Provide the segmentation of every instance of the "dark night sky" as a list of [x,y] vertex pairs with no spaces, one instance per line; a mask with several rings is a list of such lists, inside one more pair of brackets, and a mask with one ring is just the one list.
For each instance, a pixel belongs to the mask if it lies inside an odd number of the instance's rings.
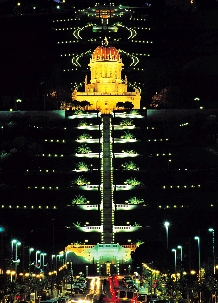
[[53,64],[55,55],[55,45],[53,40],[52,42],[52,33],[49,22],[45,16],[25,16],[19,17],[4,18],[0,20],[1,24],[1,48],[0,53],[1,75],[0,81],[2,94],[6,94],[10,93],[13,94],[22,93],[22,90],[28,93],[30,89],[36,89],[37,84],[42,80],[44,75],[49,73]]
[[[153,51],[155,57],[151,58],[152,65],[150,66],[151,70],[146,77],[148,78],[146,98],[150,98],[154,92],[168,85],[172,85],[179,86],[183,93],[183,98],[188,100],[199,94],[205,105],[214,107],[214,103],[218,96],[216,85],[218,75],[216,67],[218,63],[217,35],[218,25],[217,10],[209,10],[202,6],[198,3],[198,9],[195,13],[187,12],[182,12],[178,10],[166,10],[160,4],[153,1],[152,16],[150,22],[153,29],[154,27],[153,37],[155,44]],[[33,15],[17,16],[0,18],[0,34],[1,38],[0,59],[1,70],[0,79],[0,93],[2,96],[7,95],[21,96],[25,100],[27,109],[36,97],[42,93],[42,88],[41,83],[46,83],[46,89],[53,89],[59,85],[58,81],[63,81],[63,76],[58,75],[57,71],[63,69],[63,62],[60,57],[60,49],[57,45],[57,37],[52,29],[52,19],[56,16],[53,14],[39,14]],[[64,83],[70,83],[69,79]]]
[[[54,31],[51,30],[52,25],[51,20],[55,15],[46,14],[44,15],[36,15],[5,18],[0,18],[0,33],[1,37],[0,60],[1,67],[0,84],[0,91],[2,95],[15,94],[21,94],[28,98],[37,93],[38,86],[45,80],[51,85],[54,80],[51,75],[57,69],[56,65],[61,64]],[[209,11],[205,9],[199,9],[193,14],[185,12],[173,11],[166,13],[154,0],[152,24],[156,27],[166,26],[166,30],[155,34],[158,38],[157,44],[158,56],[165,57],[175,57],[180,66],[184,63],[184,70],[180,72],[180,77],[183,77],[182,73],[186,71],[184,78],[189,74],[190,80],[192,75],[201,78],[199,81],[199,89],[204,81],[203,75],[210,77],[213,83],[213,77],[217,77],[217,71],[216,67],[218,62],[217,55],[217,37],[216,33],[218,26],[216,11]],[[210,86],[205,89],[210,91],[208,98],[212,98],[217,95],[214,88]],[[187,53],[188,59],[184,55],[184,51]],[[201,92],[205,99],[207,95]],[[190,85],[190,90],[195,88]],[[154,9],[158,6],[158,9]]]

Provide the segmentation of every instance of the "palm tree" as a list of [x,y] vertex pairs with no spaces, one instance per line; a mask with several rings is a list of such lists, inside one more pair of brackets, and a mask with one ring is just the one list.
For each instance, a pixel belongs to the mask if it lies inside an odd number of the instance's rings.
[[78,176],[75,180],[71,181],[71,186],[74,185],[83,186],[89,184],[90,184],[90,181],[89,183],[85,177],[81,175],[82,176]]
[[81,226],[81,222],[76,221],[78,222],[72,224],[75,225],[73,226],[80,227]]
[[80,135],[79,135],[77,139],[80,140],[84,140],[92,138],[90,134],[85,133]]
[[78,125],[79,127],[82,126],[88,126],[89,125],[87,121],[83,120],[81,120]]
[[138,110],[134,109],[130,111],[130,114],[134,115],[138,115],[139,114]]
[[123,183],[131,186],[138,186],[143,184],[139,181],[134,177],[135,178],[131,177],[129,178]]
[[79,195],[75,196],[75,197],[72,201],[72,205],[80,204],[81,205],[82,204],[86,204],[90,202],[88,201],[87,201],[86,197],[85,197],[82,195]]
[[127,204],[135,204],[135,205],[144,203],[144,199],[139,198],[135,196],[130,198],[129,198],[127,202]]
[[76,169],[82,171],[88,171],[88,165],[84,162],[80,161],[82,162],[78,162],[76,165]]
[[123,169],[126,170],[136,170],[137,168],[136,164],[132,161],[128,161],[130,162],[127,162],[123,164],[122,165]]
[[80,147],[79,145],[76,151],[76,153],[81,154],[87,154],[91,152],[91,151],[90,147],[86,144],[82,144]]
[[120,123],[121,126],[133,126],[133,120],[131,119],[123,119]]
[[125,131],[124,133],[125,134],[120,137],[123,139],[134,139],[134,135],[130,132],[129,131]]
[[84,112],[80,107],[76,109],[74,113],[76,115],[80,115],[84,113]]
[[124,150],[121,152],[131,154],[136,154],[136,151],[134,150]]

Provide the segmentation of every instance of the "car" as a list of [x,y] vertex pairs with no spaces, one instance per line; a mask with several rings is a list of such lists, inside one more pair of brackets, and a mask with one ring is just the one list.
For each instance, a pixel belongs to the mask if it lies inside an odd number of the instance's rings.
[[124,290],[120,289],[122,290],[118,290],[117,294],[117,298],[118,300],[128,302],[128,301],[130,302],[135,298],[137,297],[137,292],[133,291],[135,290],[123,289]]
[[58,302],[61,303],[67,303],[69,301],[69,297],[67,296],[62,296],[58,298]]
[[159,301],[159,299],[157,295],[155,294],[150,294],[148,295],[147,296],[147,302],[155,302],[155,303]]
[[144,295],[140,294],[136,299],[136,302],[139,303],[143,303],[147,302],[147,294],[142,294]]
[[46,303],[59,303],[58,298],[52,298],[54,299],[46,300],[42,300],[39,302]]
[[141,294],[137,296],[136,301],[138,303],[144,303],[155,302],[155,303],[159,302],[159,299],[157,295],[155,294],[150,295],[152,294],[147,295],[149,294]]

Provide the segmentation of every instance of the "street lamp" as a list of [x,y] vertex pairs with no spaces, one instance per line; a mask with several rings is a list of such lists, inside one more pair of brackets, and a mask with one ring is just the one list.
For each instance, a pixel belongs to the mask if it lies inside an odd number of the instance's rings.
[[176,274],[177,262],[177,250],[176,249],[172,249],[172,253],[173,251],[174,253],[175,258],[174,256],[174,262],[175,272]]
[[215,256],[215,239],[214,230],[213,228],[209,228],[208,231],[212,233],[212,246],[213,260],[213,272],[215,278],[216,259]]
[[[198,241],[198,263],[199,277],[199,281],[201,284],[201,266],[200,251],[200,238],[199,236],[195,236],[194,239]],[[201,301],[201,292],[200,290],[199,301],[200,303]]]
[[170,225],[171,224],[167,221],[165,221],[164,224],[166,231],[166,237],[167,247],[167,251],[168,249],[168,229]]
[[34,248],[29,248],[29,275],[30,273],[30,269],[31,259],[30,261],[31,252],[34,251]]
[[3,272],[3,234],[5,230],[6,229],[2,226],[0,226],[1,239],[1,243],[0,258],[0,268]]
[[182,263],[183,260],[182,251],[182,247],[183,246],[179,245],[176,247],[181,250],[180,255],[180,259]]
[[198,241],[198,263],[199,277],[199,281],[201,281],[201,269],[200,254],[200,237],[199,236],[195,236],[194,239]]
[[19,97],[16,101],[17,105],[17,110],[20,110],[21,109],[21,105],[22,101]]
[[11,258],[12,256],[12,262],[14,258],[14,244],[18,241],[15,239],[14,238],[11,242],[11,249],[12,253]]
[[17,274],[17,270],[18,256],[18,249],[17,249],[19,245],[20,247],[21,243],[22,242],[17,241],[15,244],[15,271]]
[[183,262],[183,257],[182,248],[184,248],[180,245],[178,245],[177,248],[180,249],[180,256],[181,268],[180,268],[182,272],[183,267],[182,260]]
[[41,264],[41,255],[42,257],[42,270],[44,273],[44,259],[47,254],[45,253],[41,253],[40,256],[40,266]]
[[35,265],[37,268],[38,260],[38,254],[40,254],[42,252],[38,250],[37,249],[36,254]]
[[66,265],[68,258],[68,253],[70,253],[70,251],[66,251],[65,253],[65,257],[64,262]]
[[[52,269],[58,270],[57,269],[57,259],[56,255],[53,254],[52,257]],[[55,258],[55,265],[53,259]]]
[[[64,257],[64,252],[59,253],[56,257],[58,258],[59,264],[61,259],[62,258]],[[61,265],[64,265],[62,263],[61,261]]]
[[9,270],[8,271],[7,269],[6,274],[10,275],[10,282],[13,282],[13,275],[15,275],[15,271]]

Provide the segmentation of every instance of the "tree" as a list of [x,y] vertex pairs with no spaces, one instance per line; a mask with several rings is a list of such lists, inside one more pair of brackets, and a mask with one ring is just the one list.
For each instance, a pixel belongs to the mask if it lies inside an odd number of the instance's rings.
[[82,175],[80,176],[78,176],[75,180],[71,181],[71,186],[74,185],[83,186],[91,183],[89,182],[88,182],[86,178]]
[[130,132],[129,131],[125,131],[124,133],[125,134],[120,137],[123,139],[128,139],[126,140],[133,139],[134,139],[134,135]]
[[76,165],[76,169],[82,171],[88,171],[88,169],[89,169],[87,164],[86,163],[81,161],[82,162],[78,162]]
[[136,205],[144,203],[144,199],[134,196],[130,198],[129,197],[128,201],[125,202],[128,204],[132,204]]
[[122,165],[123,169],[126,170],[136,170],[137,168],[136,164],[132,161],[128,161],[130,162],[127,162],[123,164]]
[[89,102],[85,100],[80,102],[80,106],[84,109],[88,109],[89,105],[90,107],[90,102]]
[[152,101],[150,105],[150,107],[155,108],[161,108],[166,106],[166,102],[167,88],[162,89],[158,94],[156,91],[156,94],[152,96]]
[[138,186],[143,185],[143,183],[139,181],[134,177],[131,177],[127,179],[124,183],[124,184],[132,186]]
[[71,104],[74,109],[78,108],[79,106],[80,108],[80,102],[76,100],[72,100],[74,101],[71,101]]
[[46,109],[59,109],[61,104],[64,103],[69,103],[71,100],[71,92],[69,88],[69,87],[63,85],[61,86],[57,86],[56,89],[52,89],[46,94],[46,98],[45,103]]
[[152,101],[150,105],[150,107],[155,108],[181,108],[181,100],[182,100],[180,88],[177,86],[170,86],[165,88],[164,88],[158,93],[152,96]]
[[131,119],[123,119],[120,123],[121,126],[133,126],[134,124],[133,125],[133,120]]
[[122,102],[118,102],[116,105],[117,108],[124,108],[124,103]]
[[75,197],[72,201],[72,205],[80,204],[79,205],[90,203],[88,202],[90,201],[87,201],[86,197],[82,195],[79,195],[75,196]]
[[84,133],[80,135],[77,137],[77,140],[86,140],[92,138],[90,134]]
[[87,154],[91,152],[91,151],[90,147],[86,144],[82,144],[82,145],[77,147],[76,153],[83,154]]
[[127,109],[133,109],[134,108],[134,104],[133,106],[132,102],[126,101],[124,104],[124,108]]

